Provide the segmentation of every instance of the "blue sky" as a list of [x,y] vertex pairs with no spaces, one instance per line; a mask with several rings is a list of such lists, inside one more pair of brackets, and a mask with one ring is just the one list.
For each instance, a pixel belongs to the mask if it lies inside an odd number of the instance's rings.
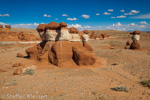
[[9,24],[13,26],[11,27],[18,28],[36,28],[38,24],[43,23],[48,23],[52,21],[61,22],[66,22],[68,25],[68,27],[72,27],[72,26],[76,27],[80,30],[88,29],[91,30],[106,30],[110,29],[121,30],[125,30],[129,31],[133,30],[150,31],[150,10],[149,3],[150,5],[150,0],[0,0],[0,24],[4,25]]

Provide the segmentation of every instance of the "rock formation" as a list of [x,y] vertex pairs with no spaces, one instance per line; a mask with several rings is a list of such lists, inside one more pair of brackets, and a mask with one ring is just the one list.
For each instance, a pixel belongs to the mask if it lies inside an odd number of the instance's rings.
[[11,26],[9,25],[5,25],[5,28],[8,28],[10,31]]
[[91,39],[96,39],[97,37],[97,36],[94,31],[93,32],[90,36]]
[[0,25],[0,28],[3,28],[3,25]]
[[0,28],[0,41],[36,41],[40,40],[40,38],[35,36],[36,35],[30,34],[28,34],[24,32],[10,32],[8,28],[2,28],[2,31]]
[[87,33],[82,35],[83,43],[81,42],[80,37],[77,33],[80,32],[75,28],[73,27],[69,29],[68,27],[67,29],[67,24],[63,22],[60,23],[52,22],[48,24],[40,24],[37,28],[37,30],[39,34],[42,39],[42,42],[33,47],[26,49],[26,53],[27,53],[30,59],[34,59],[40,61],[38,62],[50,63],[54,65],[62,67],[73,66],[89,65],[93,65],[96,61],[97,58],[96,57],[93,52],[94,51],[92,47],[87,43],[89,36],[88,37]]
[[140,39],[140,33],[142,32],[138,31],[134,31],[134,32],[129,33],[134,36],[131,37],[131,38],[133,42],[131,43],[130,48],[131,49],[140,49],[141,48],[140,45],[139,41]]

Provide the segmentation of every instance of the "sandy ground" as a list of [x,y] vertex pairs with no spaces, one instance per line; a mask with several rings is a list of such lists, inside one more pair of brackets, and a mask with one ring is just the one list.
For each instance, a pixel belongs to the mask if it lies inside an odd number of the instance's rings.
[[[16,55],[17,53],[21,53],[25,55],[25,50],[32,45],[12,45],[6,44],[5,45],[0,44],[0,70],[1,68],[0,75],[0,96],[1,96],[0,100],[5,100],[9,99],[18,100],[24,99],[25,100],[43,100],[47,99],[52,100],[150,100],[150,89],[141,85],[140,81],[150,79],[150,39],[141,39],[141,44],[143,49],[138,51],[130,50],[125,50],[124,48],[125,44],[128,39],[109,39],[105,40],[94,40],[89,42],[93,47],[97,56],[103,58],[107,60],[107,64],[104,66],[93,67],[69,68],[59,68],[55,66],[50,64],[46,66],[38,66],[38,62],[24,58],[17,58]],[[13,75],[13,71],[17,68],[12,67],[12,63],[13,64],[17,62],[22,62],[26,66],[36,66],[35,73],[34,75]],[[122,86],[128,88],[130,92],[120,92],[110,89],[118,86]]]

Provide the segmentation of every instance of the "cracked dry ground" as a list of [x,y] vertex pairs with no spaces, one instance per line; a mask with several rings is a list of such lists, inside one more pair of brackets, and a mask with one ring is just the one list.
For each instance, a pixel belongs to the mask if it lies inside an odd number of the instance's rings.
[[[129,50],[124,49],[125,44],[128,39],[109,39],[107,40],[94,40],[88,42],[94,47],[95,53],[98,57],[106,58],[108,63],[104,66],[94,67],[89,67],[69,68],[59,68],[53,65],[48,65],[38,66],[36,61],[23,58],[17,58],[16,55],[18,52],[26,55],[24,50],[30,46],[14,46],[8,45],[10,46],[5,47],[1,45],[0,54],[0,69],[6,72],[0,71],[0,95],[6,96],[1,100],[8,99],[7,95],[25,95],[29,94],[37,96],[46,95],[51,100],[150,100],[150,89],[141,85],[140,81],[150,79],[150,39],[140,39],[141,46],[145,49],[139,51]],[[11,65],[17,62],[21,62],[27,66],[36,65],[37,67],[34,75],[12,75],[15,68]],[[120,86],[127,87],[129,90],[129,92],[123,92],[113,91],[111,88]],[[27,99],[33,99],[32,97]]]

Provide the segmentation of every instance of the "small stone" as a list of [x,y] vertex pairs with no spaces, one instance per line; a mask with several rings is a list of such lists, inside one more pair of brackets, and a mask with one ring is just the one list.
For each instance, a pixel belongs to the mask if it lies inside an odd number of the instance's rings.
[[17,53],[17,57],[22,58],[23,56],[23,54],[19,53]]
[[12,67],[16,67],[23,66],[23,64],[21,63],[15,63],[15,65],[14,63]]
[[22,68],[18,68],[14,71],[13,75],[22,75],[23,71],[23,69]]

